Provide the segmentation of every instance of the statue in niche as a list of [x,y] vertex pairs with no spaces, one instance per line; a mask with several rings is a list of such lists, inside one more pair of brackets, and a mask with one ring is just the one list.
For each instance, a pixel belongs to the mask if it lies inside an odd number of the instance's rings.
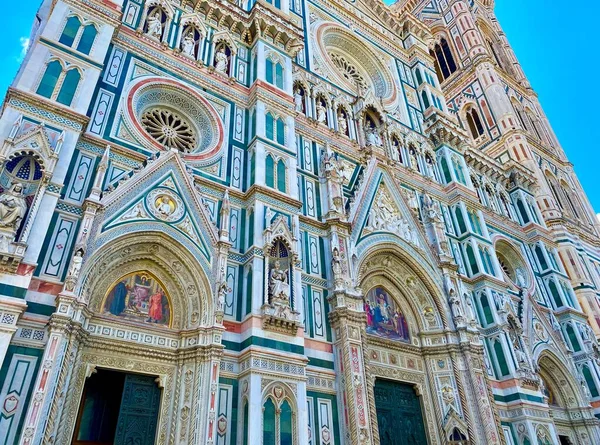
[[366,145],[369,146],[375,146],[377,147],[381,146],[381,140],[375,128],[371,122],[367,120],[366,125],[365,131],[366,139]]
[[269,278],[269,290],[272,299],[282,300],[285,301],[289,301],[290,295],[290,288],[288,276],[288,271],[283,270],[281,267],[281,261],[278,259],[276,259],[270,273]]
[[8,190],[0,195],[0,228],[5,228],[10,229],[13,233],[18,230],[27,211],[27,204],[23,192],[23,185],[20,183],[14,183]]
[[323,155],[323,164],[326,178],[329,180],[328,183],[330,202],[330,210],[334,212],[343,213],[343,202],[342,187],[345,179],[344,172],[344,167],[335,154],[328,155],[326,151]]
[[449,294],[449,300],[451,307],[452,312],[454,319],[462,319],[465,314],[459,297],[454,290],[455,289],[450,289]]
[[294,97],[295,111],[298,112],[303,112],[304,105],[302,92],[300,88],[296,88],[294,91]]
[[525,274],[522,268],[517,268],[516,273],[516,283],[519,288],[523,289],[527,287],[527,281],[525,277]]
[[342,268],[341,257],[338,248],[334,247],[332,254],[332,268],[333,272],[334,284],[337,287],[343,284],[344,280],[343,279],[343,273]]
[[441,219],[437,208],[435,203],[431,197],[427,193],[423,197],[423,210],[426,220],[433,222],[439,222]]
[[156,9],[152,14],[150,14],[147,20],[147,29],[148,27],[147,33],[149,36],[160,40],[162,38],[163,30],[163,26],[160,9]]
[[182,52],[186,55],[191,57],[195,57],[196,40],[194,34],[194,30],[192,27],[185,35],[182,41],[181,46]]
[[347,135],[348,131],[348,126],[346,117],[343,112],[340,109],[337,114],[338,128],[340,133]]
[[224,46],[221,46],[215,55],[215,70],[224,74],[228,74],[229,58],[225,51]]
[[318,100],[316,106],[317,117],[317,121],[320,123],[326,123],[326,109],[321,100]]

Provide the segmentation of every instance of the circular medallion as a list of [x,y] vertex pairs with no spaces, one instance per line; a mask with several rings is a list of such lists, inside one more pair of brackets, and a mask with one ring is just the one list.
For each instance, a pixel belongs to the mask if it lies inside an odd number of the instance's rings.
[[170,189],[159,188],[151,191],[146,197],[146,205],[152,215],[158,219],[167,222],[174,222],[179,220],[184,216],[185,210],[182,199]]

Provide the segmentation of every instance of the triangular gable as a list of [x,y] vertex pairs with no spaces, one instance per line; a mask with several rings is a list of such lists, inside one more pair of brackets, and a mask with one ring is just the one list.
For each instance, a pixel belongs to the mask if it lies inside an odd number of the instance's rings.
[[37,125],[34,129],[15,138],[14,140],[10,141],[10,146],[9,153],[5,153],[9,156],[14,153],[17,153],[24,149],[27,149],[40,154],[43,162],[42,168],[47,171],[52,172],[58,157],[50,143],[49,139],[44,127],[41,125]]
[[186,170],[186,166],[177,153],[171,151],[162,154],[157,160],[149,161],[145,167],[127,180],[119,184],[115,190],[104,196],[101,202],[105,210],[105,217],[101,225],[100,234],[128,224],[153,223],[167,224],[192,241],[193,245],[200,250],[206,261],[210,263],[218,237],[218,233],[194,186],[192,179]]
[[351,240],[357,245],[369,236],[379,233],[391,233],[402,239],[414,247],[423,251],[429,253],[424,233],[420,230],[402,195],[391,176],[385,171],[378,168],[369,168],[365,179],[367,183],[355,201],[361,204],[351,212],[350,218],[355,230]]

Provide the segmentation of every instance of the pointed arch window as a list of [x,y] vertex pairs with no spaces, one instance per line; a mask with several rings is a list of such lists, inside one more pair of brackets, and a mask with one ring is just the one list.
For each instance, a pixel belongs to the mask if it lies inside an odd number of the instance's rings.
[[243,405],[243,429],[242,433],[243,435],[242,444],[244,445],[248,445],[249,423],[249,405],[247,400],[244,400]]
[[493,323],[494,323],[494,319],[492,311],[487,295],[484,293],[482,293],[480,299],[481,308],[483,313],[483,320],[487,326]]
[[458,182],[462,183],[463,185],[466,184],[466,181],[462,164],[460,160],[456,157],[452,157],[452,162],[453,166]]
[[284,162],[281,158],[277,163],[276,175],[277,177],[277,189],[285,194],[286,190],[286,167]]
[[295,445],[294,430],[294,414],[289,401],[285,399],[277,406],[269,396],[263,405],[263,445]]
[[578,339],[574,329],[571,323],[567,323],[566,327],[565,328],[569,341],[572,347],[574,352],[580,352],[581,350],[581,346]]
[[584,365],[582,368],[582,373],[589,389],[592,397],[598,397],[600,394],[597,387],[594,379],[590,370],[588,366]]
[[76,16],[72,16],[68,18],[62,33],[59,39],[59,43],[69,47],[72,47],[79,32],[80,28],[82,24],[80,19]]
[[267,58],[265,65],[265,78],[267,82],[281,89],[285,88],[284,87],[284,71],[283,66],[280,62],[276,62],[269,58]]
[[484,128],[478,112],[474,107],[470,107],[466,112],[465,115],[468,127],[473,139],[477,139],[484,134]]
[[66,73],[59,93],[57,97],[57,102],[68,106],[71,105],[73,99],[81,79],[81,75],[77,69],[69,69]]
[[554,280],[552,279],[548,281],[548,288],[550,293],[557,308],[563,307],[564,303],[561,296],[557,286]]
[[263,445],[276,445],[276,414],[275,405],[270,397],[268,398],[263,405]]
[[448,162],[445,156],[442,156],[440,160],[441,169],[444,179],[445,183],[449,183],[452,182],[452,177],[448,163]]
[[477,263],[475,255],[474,250],[471,244],[467,244],[466,249],[467,258],[468,260],[472,275],[476,275],[479,271],[479,267]]
[[458,229],[461,234],[466,233],[467,229],[464,217],[462,211],[461,207],[456,207],[455,210],[455,215],[458,228]]
[[494,351],[499,369],[501,377],[508,376],[510,372],[504,351],[500,339],[494,339]]
[[269,154],[266,158],[265,165],[265,182],[268,187],[274,188],[275,181],[274,160],[272,156],[270,155]]
[[531,220],[528,214],[521,198],[517,198],[517,207],[522,220],[523,225],[525,225],[531,222]]
[[63,70],[62,64],[58,60],[54,60],[47,65],[46,70],[38,87],[36,93],[44,97],[48,98],[52,97],[57,84]]
[[421,94],[422,99],[424,108],[424,110],[428,109],[430,106],[430,102],[428,97],[426,91],[422,91]]
[[91,50],[96,38],[98,32],[95,26],[91,24],[85,26],[77,47],[77,50],[82,53],[87,55],[90,54]]
[[542,247],[538,244],[535,248],[535,253],[539,263],[542,270],[543,271],[548,269],[549,268],[548,263],[545,257]]
[[440,83],[452,75],[458,69],[449,45],[446,39],[442,38],[439,43],[436,44],[431,52],[432,57],[434,57],[434,62],[437,75]]

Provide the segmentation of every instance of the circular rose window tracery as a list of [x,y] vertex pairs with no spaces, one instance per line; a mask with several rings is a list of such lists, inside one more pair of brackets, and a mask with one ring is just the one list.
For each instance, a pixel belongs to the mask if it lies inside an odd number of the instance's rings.
[[197,139],[196,132],[186,118],[171,110],[158,107],[147,109],[141,116],[141,122],[145,131],[154,139],[161,144],[168,148],[175,148],[184,153],[190,153],[197,145]]
[[126,93],[126,99],[123,116],[125,125],[135,140],[150,150],[167,150],[174,147],[183,154],[185,159],[199,165],[208,165],[223,154],[223,144],[225,131],[222,117],[211,102],[198,91],[176,80],[152,76],[142,78],[133,82]]

